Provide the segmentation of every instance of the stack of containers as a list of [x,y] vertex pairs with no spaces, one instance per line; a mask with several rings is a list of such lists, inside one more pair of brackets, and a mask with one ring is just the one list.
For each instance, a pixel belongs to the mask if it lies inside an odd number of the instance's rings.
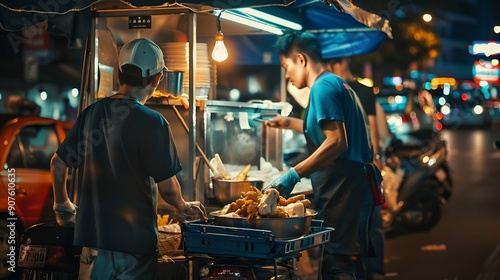
[[[184,72],[183,87],[183,93],[188,93],[189,85],[189,42],[170,42],[159,45],[164,55],[165,63],[168,69],[178,71]],[[196,55],[196,63],[195,67],[196,71],[196,84],[195,82],[196,90],[196,96],[200,98],[208,96],[212,80],[211,79],[211,66],[208,54],[208,48],[206,43],[197,43]]]

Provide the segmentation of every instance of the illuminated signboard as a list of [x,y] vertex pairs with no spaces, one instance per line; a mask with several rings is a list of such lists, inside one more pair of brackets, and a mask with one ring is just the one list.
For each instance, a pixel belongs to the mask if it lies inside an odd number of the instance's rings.
[[478,84],[482,81],[488,82],[489,84],[496,85],[500,85],[500,65],[497,60],[489,61],[482,60],[474,61],[473,71],[472,72],[474,77],[474,81]]
[[489,56],[496,55],[500,53],[500,42],[492,41],[475,41],[470,45],[469,46],[469,53],[473,55],[484,55],[488,57]]

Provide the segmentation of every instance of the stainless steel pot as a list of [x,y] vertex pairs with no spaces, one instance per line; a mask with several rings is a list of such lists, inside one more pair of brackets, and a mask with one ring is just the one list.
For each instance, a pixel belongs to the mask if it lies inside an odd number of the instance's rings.
[[170,94],[177,96],[181,94],[182,94],[183,78],[183,74],[185,73],[181,71],[169,70],[164,72],[164,78],[162,82],[163,84],[165,93]]
[[259,229],[272,231],[276,238],[294,238],[302,236],[308,233],[311,225],[312,218],[317,215],[317,211],[310,209],[306,209],[306,215],[302,217],[277,218],[262,218],[254,219],[247,223],[247,218],[240,218],[220,216],[221,210],[209,212],[214,219],[216,225],[232,227],[237,227]]
[[259,179],[248,178],[244,181],[229,180],[219,179],[213,179],[214,194],[217,201],[222,204],[228,204],[233,202],[240,198],[241,192],[246,192],[251,190],[252,186],[260,190],[262,189],[264,181]]

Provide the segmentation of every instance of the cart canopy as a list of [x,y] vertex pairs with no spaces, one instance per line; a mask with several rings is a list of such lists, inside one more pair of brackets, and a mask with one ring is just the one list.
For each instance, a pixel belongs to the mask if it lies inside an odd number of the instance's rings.
[[[70,47],[81,47],[84,43],[91,30],[91,7],[131,8],[158,8],[181,7],[189,9],[195,12],[206,12],[214,10],[233,10],[245,17],[253,18],[242,10],[235,10],[242,8],[252,7],[264,12],[300,23],[305,31],[315,33],[320,41],[324,58],[328,58],[358,55],[373,52],[385,38],[392,38],[391,30],[388,20],[359,8],[347,0],[246,0],[242,1],[226,0],[187,0],[168,2],[161,0],[151,0],[105,1],[101,0],[63,1],[54,0],[33,2],[27,5],[26,1],[10,0],[4,0],[0,5],[0,28],[9,31],[19,31],[23,29],[43,22],[48,32],[68,36]],[[230,34],[224,33],[227,47],[237,49],[237,57],[232,61],[237,64],[247,65],[272,64],[279,64],[279,60],[273,48],[278,35],[271,35],[261,32],[253,34]],[[213,42],[213,34],[208,37],[200,37],[199,42]],[[16,38],[14,33],[8,38],[12,43],[19,42],[21,38]],[[266,23],[272,25],[273,21]]]
[[[68,37],[70,46],[75,47],[80,47],[83,43],[90,32],[91,26],[91,6],[105,5],[112,7],[147,8],[185,7],[195,12],[207,11],[217,9],[233,9],[249,7],[257,7],[270,5],[277,6],[286,6],[295,0],[245,0],[241,1],[227,0],[187,0],[167,2],[163,0],[140,0],[114,1],[92,0],[66,1],[48,0],[50,1],[33,1],[3,0],[0,4],[0,28],[9,31],[19,31],[23,29],[39,23],[46,23],[47,30],[52,33],[64,35]],[[13,41],[17,38],[9,38]]]

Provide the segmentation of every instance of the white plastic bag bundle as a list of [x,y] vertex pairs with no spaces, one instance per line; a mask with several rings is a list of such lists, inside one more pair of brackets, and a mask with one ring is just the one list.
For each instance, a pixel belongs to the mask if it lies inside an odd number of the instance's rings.
[[383,174],[383,180],[382,184],[386,201],[388,205],[390,210],[395,211],[401,206],[398,203],[398,190],[402,181],[403,177],[403,171],[399,168],[395,173],[390,167],[384,166],[382,174]]

